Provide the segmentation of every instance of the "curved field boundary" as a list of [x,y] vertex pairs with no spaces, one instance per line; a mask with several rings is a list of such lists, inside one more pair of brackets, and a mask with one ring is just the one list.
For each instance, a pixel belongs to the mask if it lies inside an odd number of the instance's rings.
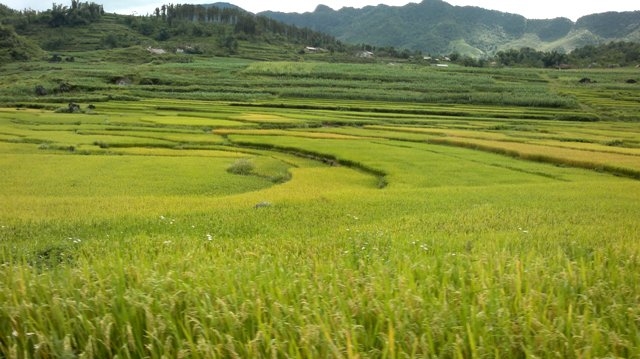
[[229,140],[229,144],[232,146],[248,149],[272,151],[283,153],[303,158],[310,159],[321,162],[330,166],[343,166],[357,170],[373,176],[377,178],[377,187],[381,189],[387,186],[388,183],[386,178],[387,173],[381,170],[362,164],[362,163],[341,158],[328,154],[321,153],[302,149],[294,147],[280,146],[270,144],[236,141]]

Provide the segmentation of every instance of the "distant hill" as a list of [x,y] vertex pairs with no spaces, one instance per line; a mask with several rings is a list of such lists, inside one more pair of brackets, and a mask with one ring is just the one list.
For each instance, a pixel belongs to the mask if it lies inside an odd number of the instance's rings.
[[225,2],[215,2],[217,3],[207,4],[201,4],[202,7],[207,8],[216,7],[222,9],[234,9],[241,10],[245,11],[245,10],[233,4]]
[[628,12],[610,12],[585,16],[574,22],[566,18],[558,18],[546,20],[528,19],[520,15],[485,9],[473,6],[454,6],[441,0],[423,0],[420,4],[412,3],[400,7],[383,5],[369,6],[359,9],[348,7],[336,10],[320,4],[313,12],[302,13],[264,12],[260,14],[283,22],[330,34],[347,43],[362,43],[384,47],[391,46],[434,54],[458,53],[476,57],[493,54],[498,51],[513,48],[529,47],[542,51],[555,50],[565,52],[588,45],[595,45],[613,41],[623,41],[640,42],[640,11]]

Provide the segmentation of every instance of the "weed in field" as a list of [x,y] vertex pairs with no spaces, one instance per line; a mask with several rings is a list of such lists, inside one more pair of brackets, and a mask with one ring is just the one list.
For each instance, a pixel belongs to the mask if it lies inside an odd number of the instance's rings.
[[250,175],[255,170],[255,166],[250,160],[246,159],[241,159],[237,160],[226,169],[230,173],[241,175]]
[[276,184],[281,184],[291,180],[292,176],[290,172],[288,171],[282,171],[271,177],[270,178],[271,181]]

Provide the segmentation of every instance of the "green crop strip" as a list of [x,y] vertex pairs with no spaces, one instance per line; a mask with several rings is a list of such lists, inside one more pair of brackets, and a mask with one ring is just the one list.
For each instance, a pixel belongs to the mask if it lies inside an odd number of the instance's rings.
[[[567,70],[431,68],[412,65],[271,62],[199,57],[192,63],[95,63],[95,57],[127,59],[126,51],[79,53],[75,64],[6,64],[0,70],[0,292],[0,357],[299,357],[444,357],[639,357],[640,234],[640,169],[639,88],[623,83],[635,70]],[[36,84],[57,92],[38,97],[33,91]],[[74,90],[59,93],[61,79]],[[597,82],[586,85],[577,82],[586,75]],[[127,77],[129,82],[120,86],[113,80]],[[70,110],[69,101],[79,104],[79,111]]]

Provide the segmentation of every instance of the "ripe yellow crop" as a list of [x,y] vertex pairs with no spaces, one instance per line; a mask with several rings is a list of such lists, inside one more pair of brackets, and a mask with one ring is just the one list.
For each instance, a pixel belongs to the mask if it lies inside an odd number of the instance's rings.
[[[130,101],[105,100],[86,113],[53,113],[61,104],[38,102],[16,92],[11,99],[40,109],[0,108],[0,357],[298,357],[639,357],[640,234],[640,133],[635,122],[612,121],[611,115],[631,120],[638,112],[627,96],[614,97],[604,84],[596,91],[580,88],[539,70],[450,68],[446,71],[413,65],[264,62],[217,58],[189,64],[144,64],[135,71],[163,71],[192,81],[177,91],[137,85],[111,92]],[[599,72],[612,82],[628,72]],[[77,70],[100,75],[80,61]],[[30,79],[52,76],[34,69]],[[10,96],[0,87],[0,103]]]

